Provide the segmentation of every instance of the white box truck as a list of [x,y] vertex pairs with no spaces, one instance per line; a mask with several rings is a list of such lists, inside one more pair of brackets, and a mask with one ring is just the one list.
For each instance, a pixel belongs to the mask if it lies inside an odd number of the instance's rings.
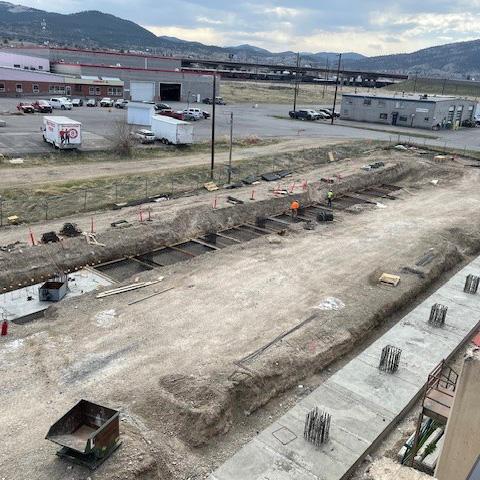
[[81,123],[64,116],[44,116],[42,129],[43,133],[43,138],[45,142],[50,143],[57,149],[75,149],[80,147],[82,142]]
[[185,145],[193,143],[193,125],[187,122],[161,115],[153,115],[151,118],[151,130],[155,135],[156,139],[161,141],[162,143],[178,145]]

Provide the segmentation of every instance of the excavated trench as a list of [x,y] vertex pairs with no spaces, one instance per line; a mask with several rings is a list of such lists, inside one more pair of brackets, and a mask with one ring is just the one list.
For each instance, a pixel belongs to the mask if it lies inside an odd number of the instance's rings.
[[[286,228],[291,222],[290,216],[285,213],[289,211],[291,196],[287,195],[249,203],[216,209],[204,205],[182,209],[170,222],[157,220],[138,224],[126,229],[111,228],[97,235],[98,242],[106,246],[88,245],[84,238],[68,238],[59,243],[40,245],[10,252],[0,252],[0,289],[4,292],[35,284],[61,273],[68,273],[90,266],[101,265],[100,270],[121,282],[138,273],[160,265],[170,265],[213,250],[245,241]],[[335,205],[337,209],[347,208],[353,205],[375,203],[375,197],[362,190],[371,188],[380,193],[398,180],[422,167],[413,161],[406,160],[398,163],[388,164],[383,168],[368,173],[360,172],[342,180],[335,184]],[[298,220],[304,222],[326,209],[323,203],[329,186],[322,182],[310,184],[307,191],[294,195],[301,205],[307,206],[304,219],[300,214]],[[218,234],[216,244],[209,242],[206,236],[212,233]],[[258,218],[265,218],[266,222],[260,228],[256,223]],[[360,192],[353,199],[348,192]]]

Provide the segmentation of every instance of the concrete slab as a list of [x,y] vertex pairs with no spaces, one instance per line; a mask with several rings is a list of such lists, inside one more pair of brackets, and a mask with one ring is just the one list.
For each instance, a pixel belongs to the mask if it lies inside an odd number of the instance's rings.
[[[448,358],[467,339],[469,334],[480,324],[480,295],[470,295],[463,292],[466,276],[470,274],[480,275],[480,256],[452,278],[436,292],[423,302],[380,338],[272,425],[266,429],[216,471],[211,478],[218,480],[295,480],[299,479],[332,480],[341,480],[347,477],[362,460],[374,443],[380,439],[420,394],[429,374],[442,360]],[[330,441],[319,449],[304,440],[303,435],[306,414],[315,406],[332,414]],[[395,374],[384,373],[378,369],[381,351],[385,345],[392,345],[402,349],[400,368]],[[446,326],[442,328],[432,327],[427,323],[433,303],[440,303],[449,307]]]
[[[11,292],[0,294],[0,313],[6,314],[6,320],[21,322],[22,319],[32,319],[41,314],[54,303],[48,302],[40,301],[38,291],[43,282],[42,283],[27,287],[22,288]],[[100,287],[108,286],[112,284],[106,277],[89,269],[85,269],[68,275],[69,280],[68,284],[69,290],[64,299],[76,297],[95,290]]]

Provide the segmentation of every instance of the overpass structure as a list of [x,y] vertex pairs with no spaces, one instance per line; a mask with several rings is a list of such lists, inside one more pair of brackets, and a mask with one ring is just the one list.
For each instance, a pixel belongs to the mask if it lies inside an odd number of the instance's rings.
[[[182,70],[203,73],[216,71],[224,77],[233,79],[282,80],[292,80],[299,77],[301,82],[336,82],[336,68],[288,65],[280,64],[256,63],[227,60],[202,59],[181,58]],[[409,79],[407,75],[385,72],[380,72],[340,69],[339,81],[344,84],[370,86],[381,86]]]

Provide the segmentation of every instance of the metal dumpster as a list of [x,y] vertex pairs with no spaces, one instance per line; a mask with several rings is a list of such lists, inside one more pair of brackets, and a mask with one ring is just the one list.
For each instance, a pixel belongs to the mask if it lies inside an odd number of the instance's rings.
[[42,301],[57,302],[63,299],[67,293],[68,287],[67,281],[48,281],[42,285],[39,289],[39,300]]
[[119,427],[119,411],[114,410],[82,399],[66,414],[51,426],[46,436],[47,439],[63,447],[57,454],[62,457],[89,467],[94,470],[121,445]]

